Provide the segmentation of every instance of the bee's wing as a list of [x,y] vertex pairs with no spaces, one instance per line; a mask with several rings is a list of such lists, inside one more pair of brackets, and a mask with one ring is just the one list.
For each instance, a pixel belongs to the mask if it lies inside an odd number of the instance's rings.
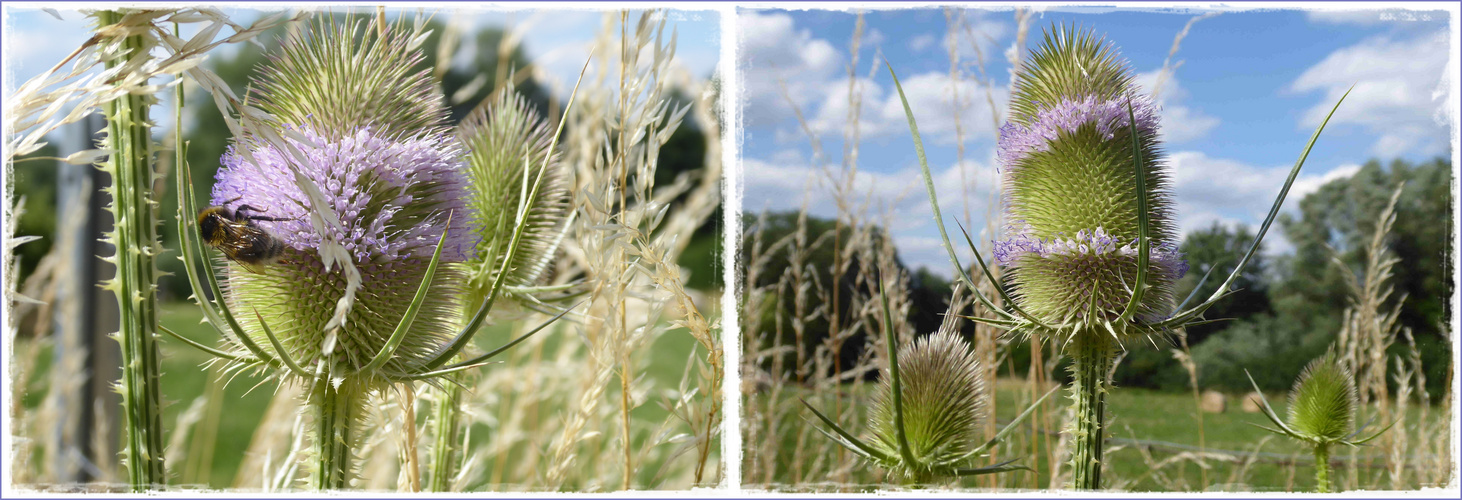
[[239,264],[249,271],[257,274],[262,272],[263,267],[256,263],[250,263],[240,258],[241,254],[253,250],[256,246],[257,242],[262,239],[267,240],[271,236],[263,230],[240,223],[231,223],[223,226],[223,230],[228,233],[228,237],[224,243],[217,247],[232,261]]

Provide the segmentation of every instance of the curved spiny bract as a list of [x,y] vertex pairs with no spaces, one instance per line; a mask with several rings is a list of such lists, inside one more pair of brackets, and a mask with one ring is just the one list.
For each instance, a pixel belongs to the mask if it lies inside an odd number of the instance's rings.
[[[570,210],[566,173],[559,162],[560,154],[552,149],[553,131],[524,98],[510,87],[500,92],[485,106],[479,107],[466,117],[458,129],[457,137],[467,150],[469,193],[467,201],[471,227],[481,241],[476,254],[467,262],[470,294],[466,306],[474,310],[487,296],[496,281],[517,225],[517,215],[525,197],[532,196],[525,204],[526,213],[519,248],[507,269],[503,284],[510,287],[530,287],[543,284],[549,265],[557,252]],[[535,182],[538,186],[536,196],[532,194]]]
[[891,459],[882,464],[897,476],[916,483],[927,482],[941,472],[964,465],[981,443],[979,426],[984,417],[986,396],[977,359],[967,343],[952,331],[942,329],[935,334],[917,339],[901,352],[897,360],[901,376],[904,431],[916,463],[908,464],[901,459],[893,408],[893,387],[888,376],[883,377],[875,397],[869,424],[874,438],[867,443]]

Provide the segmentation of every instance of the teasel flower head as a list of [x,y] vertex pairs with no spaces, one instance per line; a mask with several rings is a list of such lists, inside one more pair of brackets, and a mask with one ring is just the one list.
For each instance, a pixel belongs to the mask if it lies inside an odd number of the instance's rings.
[[[903,425],[911,451],[918,461],[909,465],[898,459],[884,465],[896,474],[905,477],[917,477],[929,470],[956,466],[965,463],[981,443],[979,427],[984,418],[986,391],[980,376],[980,366],[968,343],[951,330],[942,329],[936,333],[916,339],[906,348],[900,349],[899,368],[901,375]],[[899,445],[894,418],[892,376],[883,376],[875,396],[869,426],[873,435],[870,444],[890,457],[900,457]]]
[[[997,151],[1004,191],[1005,236],[995,246],[995,260],[1009,271],[1016,302],[1037,319],[1051,324],[1112,322],[1122,316],[1138,285],[1141,213],[1145,207],[1150,250],[1143,297],[1130,316],[1149,323],[1165,319],[1173,307],[1173,285],[1188,268],[1177,248],[1169,183],[1157,137],[1159,127],[1157,106],[1133,84],[1131,72],[1112,46],[1089,32],[1061,29],[1049,34],[1015,81],[1009,121],[1001,128]],[[1144,190],[1137,190],[1139,174]],[[1139,154],[1134,155],[1134,134]]]
[[1286,417],[1281,419],[1255,385],[1260,409],[1276,427],[1264,429],[1313,445],[1326,446],[1333,444],[1356,446],[1372,440],[1389,429],[1389,425],[1369,437],[1357,439],[1366,426],[1355,427],[1355,417],[1360,406],[1353,374],[1334,352],[1328,352],[1307,365],[1297,378],[1288,396],[1288,407]]
[[447,265],[431,266],[439,245],[441,263],[463,262],[472,257],[476,238],[467,225],[464,149],[444,125],[447,110],[425,71],[412,72],[422,56],[411,48],[413,36],[401,30],[325,21],[288,36],[255,83],[255,101],[282,124],[282,140],[267,141],[253,135],[237,138],[218,172],[211,203],[234,211],[244,207],[259,218],[248,222],[283,242],[283,254],[273,264],[248,266],[230,261],[223,295],[249,339],[271,357],[293,361],[312,379],[323,376],[338,385],[346,381],[363,390],[425,372],[454,337],[461,318],[461,271]]
[[[475,239],[466,226],[462,199],[467,191],[457,144],[447,135],[398,140],[384,137],[364,126],[351,135],[332,140],[310,129],[299,132],[311,142],[288,139],[304,156],[302,163],[285,151],[263,145],[250,152],[257,164],[249,164],[237,153],[226,154],[212,193],[215,206],[245,203],[274,219],[251,222],[281,240],[285,247],[279,262],[250,269],[231,261],[226,292],[232,310],[245,312],[238,319],[261,346],[270,344],[259,321],[266,323],[295,360],[306,367],[335,353],[338,366],[327,367],[330,372],[350,373],[365,366],[387,344],[424,278],[439,239],[447,233],[440,259],[444,262],[462,262],[470,256]],[[454,335],[459,312],[460,281],[446,268],[439,269],[410,331],[382,368],[390,373],[412,374]],[[339,302],[346,297],[350,276],[340,265],[327,266],[318,251],[326,241],[340,244],[359,273],[359,288],[344,320],[332,325]],[[309,196],[296,185],[293,172],[297,170],[319,189],[339,219],[339,225],[314,226]]]
[[1368,437],[1359,437],[1370,424],[1355,428],[1356,413],[1360,405],[1352,371],[1331,351],[1307,365],[1297,379],[1289,395],[1289,404],[1286,419],[1279,416],[1250,377],[1258,398],[1255,402],[1274,427],[1258,426],[1262,429],[1294,439],[1311,447],[1315,458],[1316,490],[1321,493],[1332,492],[1330,457],[1331,446],[1361,446],[1381,436],[1395,424],[1394,420]]
[[[478,252],[466,262],[469,292],[466,307],[475,310],[493,288],[500,275],[512,302],[535,302],[546,293],[530,294],[546,283],[549,269],[564,235],[571,210],[566,175],[553,144],[553,129],[514,88],[508,87],[469,114],[457,128],[457,137],[467,150],[467,175],[469,182],[467,201],[469,227],[481,242]],[[515,236],[519,239],[517,250],[504,268],[509,248]],[[525,210],[523,225],[517,219],[521,204]],[[507,311],[495,306],[494,315],[500,317]]]
[[1328,355],[1313,361],[1302,371],[1290,393],[1287,423],[1300,434],[1316,441],[1336,441],[1344,438],[1350,431],[1353,424],[1355,410],[1358,406],[1358,398],[1352,374],[1341,365],[1333,355]]
[[980,376],[981,368],[971,348],[957,333],[960,286],[956,288],[956,297],[944,323],[936,333],[900,347],[897,342],[887,297],[882,294],[884,337],[887,364],[881,375],[881,383],[875,395],[869,426],[872,436],[866,440],[853,435],[807,402],[803,402],[826,427],[823,434],[867,461],[886,469],[903,483],[919,485],[941,478],[983,475],[1030,469],[1015,463],[1014,459],[992,465],[971,468],[966,466],[1002,440],[1039,406],[1056,391],[1049,391],[988,440],[981,442],[979,427],[985,416],[988,395]]

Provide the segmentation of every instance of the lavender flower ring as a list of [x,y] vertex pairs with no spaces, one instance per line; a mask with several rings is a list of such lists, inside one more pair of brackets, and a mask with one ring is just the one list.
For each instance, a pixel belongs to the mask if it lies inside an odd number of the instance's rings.
[[[460,145],[446,133],[406,138],[383,137],[366,126],[332,141],[307,127],[299,133],[305,140],[287,139],[302,155],[303,161],[281,149],[249,141],[253,165],[232,149],[224,156],[212,194],[214,205],[238,199],[280,220],[254,222],[283,241],[286,248],[282,261],[253,273],[230,262],[225,296],[246,332],[262,346],[270,346],[258,321],[261,317],[292,357],[306,368],[324,361],[324,372],[345,375],[360,370],[382,349],[404,315],[425,275],[437,243],[446,232],[441,262],[467,261],[477,239],[467,226],[463,201],[467,188]],[[454,266],[440,266],[411,330],[382,369],[399,375],[417,372],[455,335],[462,278]],[[341,245],[361,274],[359,288],[343,322],[331,324],[337,305],[347,294],[347,276],[323,262],[318,250],[327,241]],[[316,227],[310,212],[310,200],[296,182],[295,171],[315,185],[339,219],[340,226]]]

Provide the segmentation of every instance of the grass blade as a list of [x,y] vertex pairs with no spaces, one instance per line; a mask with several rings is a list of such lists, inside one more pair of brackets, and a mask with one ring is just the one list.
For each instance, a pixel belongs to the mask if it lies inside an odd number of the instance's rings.
[[1134,162],[1138,208],[1138,226],[1139,232],[1138,265],[1135,285],[1129,302],[1119,318],[1118,322],[1126,322],[1134,316],[1140,306],[1145,291],[1148,268],[1150,263],[1150,218],[1146,185],[1146,178],[1139,141],[1139,131],[1133,110],[1129,99],[1127,107]]
[[[980,302],[993,312],[1005,319],[1015,319],[1015,317],[994,304],[980,292],[978,288],[959,261],[945,229],[937,200],[936,192],[931,173],[928,167],[926,155],[913,113],[898,79],[891,66],[887,66],[900,97],[909,125],[915,146],[916,153],[930,199],[935,221],[942,239],[942,245],[946,250],[950,260],[970,290]],[[995,282],[994,286],[999,287],[999,283]]]

